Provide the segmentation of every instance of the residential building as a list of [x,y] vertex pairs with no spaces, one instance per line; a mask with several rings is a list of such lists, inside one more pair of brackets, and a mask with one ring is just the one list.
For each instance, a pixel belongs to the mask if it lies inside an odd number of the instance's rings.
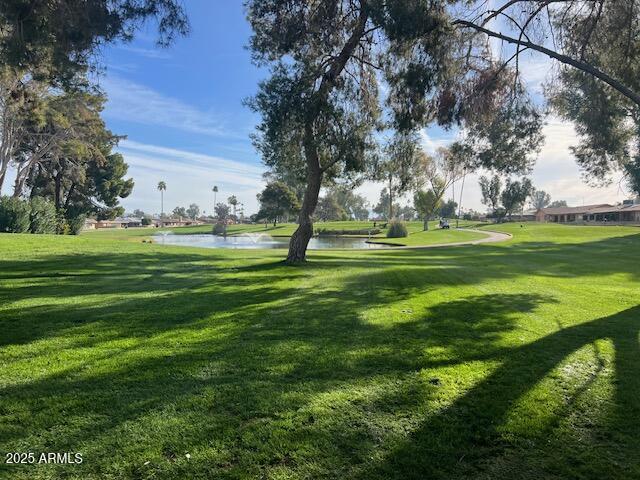
[[203,222],[197,220],[177,218],[164,218],[160,219],[154,219],[153,222],[154,226],[159,227],[173,227],[184,226],[199,225],[203,223]]
[[96,224],[98,223],[95,219],[89,218],[85,219],[83,230],[91,230],[96,229]]
[[602,204],[588,205],[577,207],[568,207],[546,208],[538,210],[535,215],[535,219],[541,222],[564,223],[589,224],[636,224],[640,225],[640,200],[628,200],[619,205]]

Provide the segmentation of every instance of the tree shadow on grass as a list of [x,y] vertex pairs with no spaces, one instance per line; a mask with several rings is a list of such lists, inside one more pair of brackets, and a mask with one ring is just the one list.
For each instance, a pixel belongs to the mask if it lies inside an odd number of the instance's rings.
[[[516,249],[509,251],[519,263],[503,273],[488,262],[502,250],[444,250],[430,256],[415,252],[332,259],[326,253],[303,269],[289,269],[271,261],[234,265],[226,256],[153,254],[137,259],[135,254],[96,255],[97,267],[84,278],[71,258],[52,257],[41,261],[6,264],[6,278],[29,278],[29,272],[57,271],[55,281],[35,286],[14,284],[3,298],[12,300],[65,295],[88,297],[109,293],[99,310],[86,303],[6,307],[1,322],[13,351],[4,359],[7,370],[35,364],[23,381],[3,382],[0,392],[0,442],[4,449],[85,450],[87,461],[81,466],[50,466],[46,476],[111,476],[121,478],[255,477],[282,474],[320,478],[453,478],[495,473],[494,477],[513,476],[513,467],[523,465],[509,459],[504,470],[490,470],[486,462],[526,450],[505,438],[501,429],[516,403],[570,354],[600,338],[612,339],[616,349],[614,409],[605,416],[607,442],[586,440],[571,453],[566,448],[530,447],[542,457],[530,477],[552,476],[544,469],[582,461],[575,469],[558,476],[623,477],[624,469],[638,468],[638,308],[563,330],[520,347],[507,346],[500,339],[520,326],[521,317],[554,300],[529,293],[472,295],[403,313],[401,304],[439,287],[474,284],[503,275],[506,279],[551,268],[550,276],[581,257],[583,247],[565,255],[559,247],[548,246],[555,263],[550,267],[540,258],[528,259]],[[451,394],[452,404],[436,407],[441,386],[431,372],[450,367],[454,375],[472,361],[498,365],[462,394]],[[320,270],[335,268],[341,260],[388,268],[380,272],[359,270],[346,277],[340,289],[297,283]],[[615,245],[600,256],[611,260],[598,269],[575,265],[576,275],[604,275],[621,270],[631,274],[633,263],[622,264]],[[366,311],[388,308],[393,321],[378,324],[367,319]],[[63,366],[52,374],[38,375],[38,361],[29,354]],[[602,463],[579,458],[600,447]],[[453,274],[451,261],[465,266],[460,274]],[[195,462],[185,462],[184,452],[192,452]],[[52,340],[40,347],[34,340]],[[23,478],[34,472],[25,467]],[[607,471],[607,460],[616,460]]]
[[308,268],[328,269],[332,268],[357,267],[373,268],[397,266],[401,267],[426,265],[474,270],[473,276],[483,279],[517,277],[531,274],[536,275],[564,277],[568,276],[603,275],[625,273],[634,279],[640,279],[640,233],[625,236],[573,243],[563,243],[528,241],[505,244],[485,244],[428,249],[382,250],[371,252],[356,252],[348,257],[324,251],[313,252]]
[[[322,455],[324,469],[334,457],[342,470],[348,471],[349,463],[372,448],[367,442],[352,444],[368,434],[360,427],[349,430],[343,422],[316,429],[309,421],[308,405],[317,396],[358,383],[376,383],[379,378],[395,378],[430,366],[423,352],[425,345],[445,344],[452,349],[459,339],[461,351],[470,340],[482,341],[487,356],[500,332],[513,328],[511,313],[535,308],[540,299],[528,295],[481,296],[432,308],[427,319],[417,315],[414,321],[399,324],[381,333],[380,327],[362,322],[358,314],[363,308],[412,295],[414,290],[374,290],[365,297],[272,286],[267,279],[255,272],[253,291],[232,288],[224,282],[152,297],[114,302],[101,315],[84,307],[55,306],[26,308],[20,315],[26,329],[34,329],[49,317],[75,322],[88,317],[86,328],[52,326],[47,335],[64,342],[62,351],[71,351],[57,372],[24,382],[18,381],[2,388],[0,440],[8,446],[31,444],[31,448],[77,449],[81,444],[92,458],[77,475],[109,473],[127,478],[136,476],[142,463],[137,448],[149,448],[155,464],[177,478],[188,474],[170,460],[181,451],[204,449],[212,439],[224,447],[224,452],[196,471],[255,473],[269,469],[289,456],[274,444],[284,440],[292,455],[302,438],[315,455]],[[42,352],[30,345],[24,356],[14,354],[8,359],[28,362],[31,353],[56,362],[59,343]],[[399,395],[394,404],[410,409],[424,391],[417,385],[410,395]],[[116,467],[109,462],[110,451],[128,450],[127,463]],[[452,330],[447,324],[452,316],[462,322]],[[52,470],[69,473],[68,467],[51,467]],[[342,438],[334,442],[331,437],[340,430]],[[355,276],[350,287],[364,280]],[[272,304],[275,295],[281,300]]]
[[[3,331],[0,345],[21,344],[56,335],[68,329],[84,328],[111,330],[117,334],[134,336],[148,328],[169,329],[183,325],[211,312],[218,313],[248,305],[268,303],[277,295],[289,295],[289,289],[274,285],[284,280],[295,281],[296,273],[283,271],[279,274],[267,270],[262,275],[259,268],[249,275],[239,275],[228,257],[213,255],[156,253],[125,253],[83,254],[80,263],[77,255],[54,255],[27,261],[0,261],[0,283],[5,285],[0,291],[0,327]],[[71,307],[68,301],[72,296],[75,300]]]
[[[638,478],[640,474],[640,400],[640,379],[637,374],[640,369],[640,349],[638,343],[638,333],[640,329],[640,307],[633,307],[612,316],[567,328],[515,349],[506,355],[500,367],[441,413],[429,416],[422,425],[380,462],[370,465],[361,478],[479,478],[485,474],[490,478],[570,478]],[[526,446],[527,456],[548,455],[545,459],[518,458],[503,462],[501,458],[518,445],[507,440],[500,432],[516,402],[571,354],[602,339],[611,339],[615,349],[615,387],[614,407],[602,424],[591,427],[605,429],[597,442],[576,442],[577,450],[568,455],[567,446],[558,445],[563,438],[544,437],[551,432],[528,432],[533,440]],[[594,378],[589,378],[585,387],[578,389],[578,395],[587,392]],[[558,448],[556,455],[549,451],[549,443]],[[576,398],[570,398],[567,403],[572,403]],[[548,412],[552,417],[558,412]]]

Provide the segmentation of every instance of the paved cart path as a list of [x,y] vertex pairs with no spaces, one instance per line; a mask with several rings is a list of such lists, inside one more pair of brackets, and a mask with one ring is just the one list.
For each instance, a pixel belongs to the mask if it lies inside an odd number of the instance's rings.
[[[493,243],[506,241],[512,238],[510,234],[492,231],[473,229],[460,229],[458,230],[480,233],[486,236],[483,238],[466,241],[445,243],[425,245],[423,246],[396,246],[392,249],[421,249],[445,247],[454,246],[473,245],[485,243]],[[377,242],[373,241],[367,243],[374,243],[387,245],[391,245],[391,243]]]

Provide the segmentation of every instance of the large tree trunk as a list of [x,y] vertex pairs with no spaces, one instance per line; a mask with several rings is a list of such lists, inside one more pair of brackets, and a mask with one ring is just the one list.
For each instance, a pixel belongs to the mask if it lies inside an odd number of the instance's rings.
[[428,223],[429,219],[429,217],[427,216],[425,216],[423,225],[423,229],[424,231],[428,231],[429,227]]
[[4,182],[6,176],[7,164],[3,163],[1,163],[0,168],[0,194],[2,191],[2,189]]
[[73,182],[71,186],[69,189],[65,202],[65,207],[64,205],[65,211],[68,209],[72,196],[75,190],[76,184],[74,183]]
[[321,166],[315,139],[314,125],[321,111],[346,64],[353,54],[364,34],[369,12],[366,3],[362,2],[357,25],[339,54],[335,58],[327,72],[323,75],[320,85],[313,101],[313,105],[308,111],[306,116],[303,147],[307,166],[307,184],[299,217],[299,225],[290,240],[288,257],[286,261],[290,264],[297,264],[305,261],[307,246],[313,234],[313,227],[312,216],[316,208],[322,181],[323,171]]
[[391,221],[393,218],[393,204],[392,183],[392,177],[393,176],[389,175],[389,212],[388,221]]
[[21,196],[23,190],[24,184],[26,177],[26,167],[21,168],[19,166],[16,173],[16,177],[14,182],[14,186],[13,197],[18,198]]
[[307,125],[306,132],[307,140],[305,143],[305,155],[307,162],[307,184],[301,208],[298,219],[299,226],[291,237],[288,254],[286,262],[290,264],[298,264],[306,261],[306,252],[309,242],[313,235],[313,227],[312,216],[317,206],[322,180],[322,173],[317,152],[311,137],[313,135],[311,127]]
[[56,211],[60,212],[61,202],[61,192],[62,188],[61,184],[62,180],[62,172],[59,170],[54,178],[55,185],[54,196],[54,203]]
[[303,263],[306,259],[306,252],[309,242],[313,235],[313,227],[312,216],[318,200],[321,182],[321,174],[318,172],[318,176],[312,180],[309,178],[301,210],[299,216],[299,225],[290,240],[287,263],[292,264]]

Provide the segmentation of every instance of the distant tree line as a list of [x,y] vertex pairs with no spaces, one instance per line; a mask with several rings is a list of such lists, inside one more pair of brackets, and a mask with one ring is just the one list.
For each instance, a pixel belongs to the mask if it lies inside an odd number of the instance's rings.
[[175,207],[172,212],[173,217],[188,218],[192,220],[197,219],[200,215],[200,208],[197,204],[193,203],[186,208],[184,207]]
[[510,220],[513,214],[523,209],[528,198],[534,194],[535,190],[530,179],[526,178],[519,180],[508,178],[503,188],[502,179],[497,175],[490,178],[483,176],[479,180],[482,196],[482,202],[489,207],[490,212],[489,216],[495,218],[498,222],[502,221],[506,218]]
[[[179,2],[172,0],[96,0],[92,1],[66,0],[60,2],[18,1],[0,3],[0,191],[4,191],[10,169],[15,179],[11,187],[11,198],[2,197],[3,231],[25,231],[24,211],[39,212],[46,217],[50,204],[55,211],[56,233],[76,232],[88,214],[101,219],[112,218],[124,212],[118,201],[128,196],[134,187],[133,180],[126,177],[128,168],[122,156],[113,151],[121,137],[109,131],[100,116],[107,98],[92,82],[91,72],[98,67],[95,54],[103,45],[115,41],[128,41],[147,19],[156,19],[159,32],[159,43],[168,44],[175,36],[188,32],[188,23]],[[27,230],[36,233],[52,230],[31,222]],[[7,218],[13,218],[11,225],[5,222]]]

